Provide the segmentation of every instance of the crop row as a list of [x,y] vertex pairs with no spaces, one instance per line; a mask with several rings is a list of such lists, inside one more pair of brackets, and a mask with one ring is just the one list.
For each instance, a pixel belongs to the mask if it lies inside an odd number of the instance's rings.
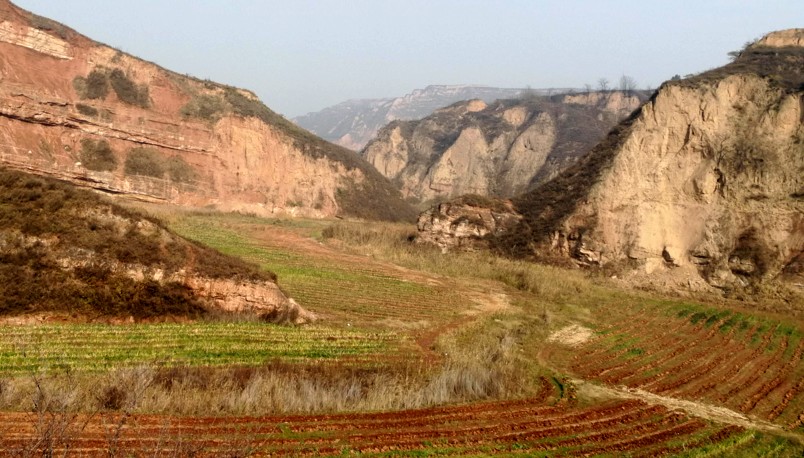
[[403,336],[387,332],[369,332],[347,329],[335,329],[318,326],[291,328],[262,323],[234,323],[145,324],[116,326],[89,324],[52,324],[36,326],[0,326],[0,373],[11,374],[24,373],[46,368],[67,368],[84,371],[105,370],[115,367],[141,364],[192,365],[218,366],[223,365],[260,365],[275,359],[294,361],[361,359],[407,352],[413,344]]
[[[801,447],[789,442],[732,426],[712,424],[660,407],[633,401],[608,403],[594,407],[548,406],[537,399],[382,413],[234,418],[189,418],[136,416],[129,418],[116,444],[120,450],[135,456],[144,452],[156,456],[172,447],[171,439],[182,438],[184,446],[211,456],[231,451],[232,447],[245,444],[257,456],[326,456],[357,453],[369,456],[452,455],[484,455],[497,453],[532,456],[615,454],[619,455],[658,456],[684,453],[690,456],[705,456],[713,452],[729,452],[759,450],[782,447],[786,452],[779,456],[794,456],[802,451]],[[107,447],[108,425],[114,423],[114,415],[92,421],[76,435],[71,447],[74,452],[95,453]],[[8,449],[22,446],[36,434],[22,414],[5,414],[0,417],[0,428],[6,427],[8,432],[0,444]]]
[[628,386],[666,395],[717,404],[787,425],[797,419],[804,406],[804,361],[804,340],[796,327],[788,324],[724,310],[708,310],[690,306],[661,313],[634,310],[611,319],[612,325],[599,331],[600,336],[575,356],[571,369],[579,375],[611,384]]

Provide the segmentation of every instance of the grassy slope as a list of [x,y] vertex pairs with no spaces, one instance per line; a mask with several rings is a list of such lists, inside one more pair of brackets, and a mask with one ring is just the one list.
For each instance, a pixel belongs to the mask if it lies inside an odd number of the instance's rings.
[[[200,316],[205,311],[190,289],[179,283],[134,280],[110,268],[109,262],[162,270],[167,274],[187,268],[199,275],[215,278],[231,278],[269,281],[275,279],[274,275],[237,259],[226,256],[199,244],[188,242],[168,232],[158,221],[108,202],[95,193],[54,180],[0,169],[0,274],[0,314],[18,314],[48,311],[56,311],[87,316],[130,316],[145,318],[163,315]],[[78,263],[71,269],[62,266],[65,260]]]

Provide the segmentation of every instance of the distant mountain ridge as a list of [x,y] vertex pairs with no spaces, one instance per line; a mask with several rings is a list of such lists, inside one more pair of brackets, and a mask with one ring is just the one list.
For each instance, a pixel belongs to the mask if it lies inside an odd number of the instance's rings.
[[641,105],[649,94],[638,91],[609,91],[555,95],[550,97],[531,96],[488,103],[478,100],[460,102],[438,110],[421,120],[395,121],[382,128],[360,154],[400,188],[404,197],[422,202],[452,198],[465,194],[504,197],[513,197],[553,177],[585,155],[611,128]]
[[[401,97],[373,99],[355,99],[346,101],[322,110],[293,118],[295,123],[331,142],[356,151],[361,149],[376,135],[380,128],[395,120],[414,120],[424,118],[438,109],[464,100],[479,99],[489,103],[495,100],[518,97],[526,88],[500,88],[476,85],[430,85],[423,89],[417,89]],[[528,90],[535,94],[542,95],[570,90],[569,89],[536,89]]]

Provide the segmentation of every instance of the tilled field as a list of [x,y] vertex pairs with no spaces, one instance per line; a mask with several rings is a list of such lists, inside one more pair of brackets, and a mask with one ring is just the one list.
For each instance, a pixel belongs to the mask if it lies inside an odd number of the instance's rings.
[[[258,456],[326,456],[359,453],[371,456],[408,455],[414,452],[451,455],[519,454],[523,456],[560,455],[630,454],[646,456],[657,456],[710,447],[713,443],[732,448],[749,448],[756,445],[759,435],[734,426],[713,424],[660,406],[652,406],[640,401],[615,401],[593,406],[580,407],[565,399],[556,402],[554,386],[545,380],[545,392],[535,398],[398,412],[249,418],[184,418],[148,416],[127,417],[121,434],[116,435],[114,428],[120,417],[76,418],[73,424],[77,427],[86,424],[82,431],[74,431],[69,439],[72,456],[95,456],[106,452],[111,448],[125,456],[164,456],[177,453],[210,456],[248,452]],[[21,414],[2,415],[3,447],[7,450],[24,450],[37,437],[29,416]]]
[[797,328],[773,319],[758,319],[733,312],[695,309],[680,309],[669,314],[651,310],[633,310],[625,312],[602,329],[599,337],[581,348],[571,359],[570,370],[585,379],[612,385],[622,385],[658,394],[723,406],[761,420],[772,421],[788,429],[801,431],[801,424],[804,417],[804,364],[802,360],[804,340]]

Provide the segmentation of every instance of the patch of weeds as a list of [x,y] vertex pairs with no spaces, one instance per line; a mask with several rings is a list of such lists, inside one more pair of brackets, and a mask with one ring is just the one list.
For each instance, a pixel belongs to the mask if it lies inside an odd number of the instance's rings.
[[742,323],[740,315],[732,315],[718,327],[718,330],[723,333],[730,331],[733,327],[739,323]]
[[645,352],[645,350],[641,348],[634,347],[629,349],[628,350],[626,354],[629,357],[634,357],[643,355]]
[[149,90],[147,85],[138,85],[133,81],[120,69],[113,69],[108,77],[109,82],[120,100],[125,103],[143,108],[148,108],[150,104]]
[[81,99],[90,99],[94,100],[98,99],[102,100],[106,98],[109,92],[109,85],[106,73],[103,69],[93,69],[86,78],[78,76],[73,81],[73,86],[77,93]]
[[690,316],[689,320],[693,325],[697,325],[700,321],[708,319],[707,313],[703,312],[696,312]]
[[81,139],[81,146],[82,147],[79,158],[86,169],[97,171],[114,171],[117,167],[117,160],[113,151],[106,140]]
[[723,318],[730,315],[730,312],[726,311],[722,311],[722,312],[712,314],[712,315],[707,318],[704,324],[705,327],[710,327],[721,320]]
[[183,117],[190,118],[196,118],[211,121],[216,121],[226,112],[227,106],[222,96],[201,94],[193,97],[186,105],[181,108],[180,112]]
[[51,33],[64,40],[68,39],[68,33],[70,29],[64,25],[51,19],[31,13],[29,13],[29,22],[31,27],[43,31]]
[[173,181],[186,183],[191,182],[196,180],[197,176],[195,169],[191,166],[180,156],[172,156],[164,163],[169,177]]
[[85,116],[96,117],[99,115],[99,111],[95,108],[91,106],[79,103],[76,106],[76,107],[79,113],[85,115]]
[[682,309],[677,313],[677,317],[680,318],[684,318],[688,316],[693,313],[693,311],[689,309]]
[[124,170],[127,175],[142,175],[157,178],[164,178],[165,172],[165,168],[162,157],[158,151],[152,148],[138,147],[130,150],[125,160]]

